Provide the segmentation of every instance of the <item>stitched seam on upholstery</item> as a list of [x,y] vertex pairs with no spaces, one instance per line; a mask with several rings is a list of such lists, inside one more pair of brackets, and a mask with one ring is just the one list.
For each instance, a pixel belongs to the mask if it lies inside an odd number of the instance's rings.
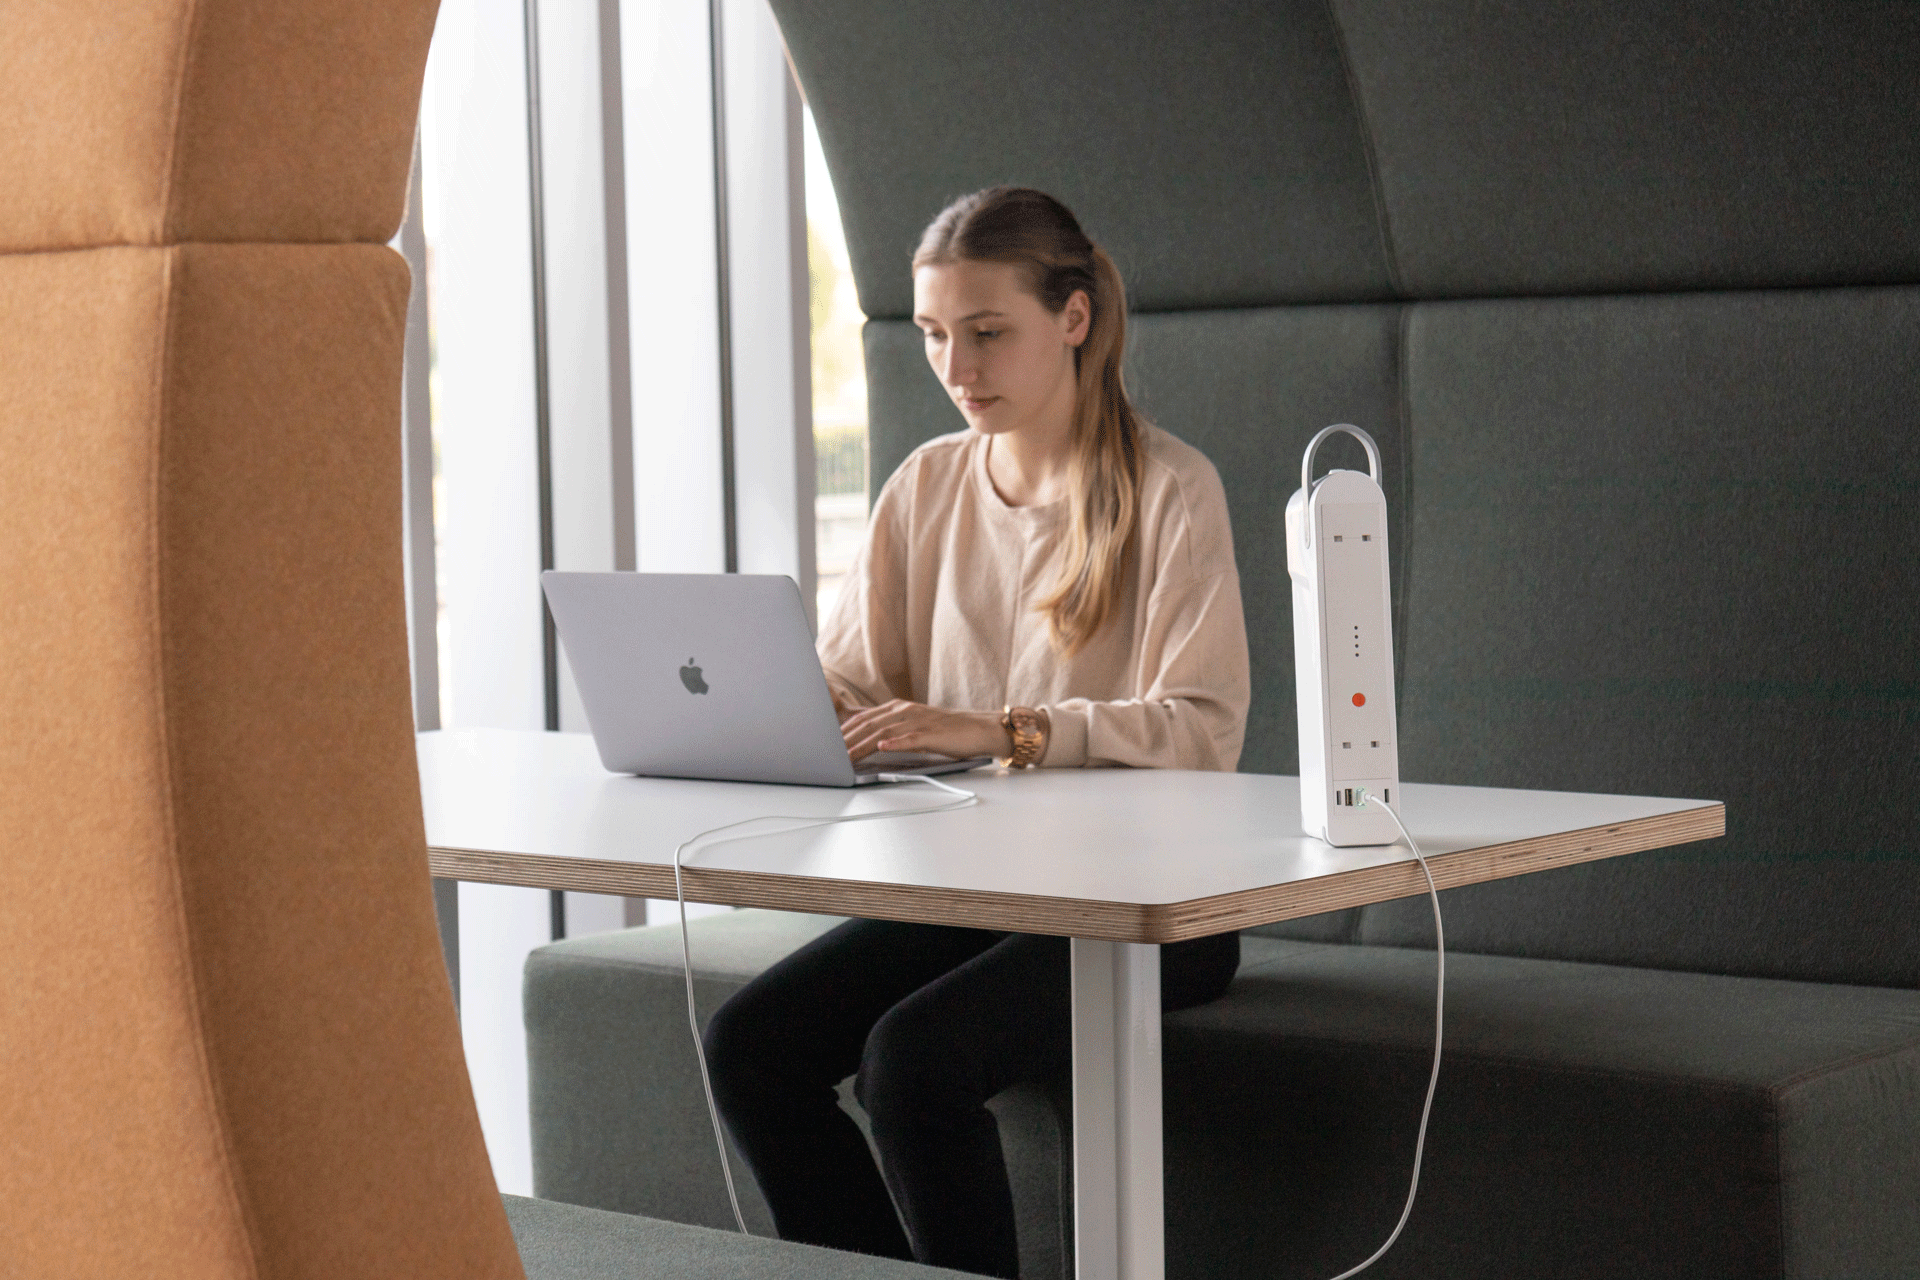
[[1777,1274],[1784,1278],[1787,1273],[1788,1254],[1788,1226],[1787,1175],[1784,1146],[1780,1139],[1780,1090],[1776,1088],[1769,1093],[1765,1106],[1767,1120],[1765,1132],[1773,1147],[1776,1184],[1775,1190],[1777,1231],[1775,1242],[1778,1267]]
[[[539,963],[542,967],[555,966],[593,970],[614,969],[624,974],[637,973],[670,977],[678,980],[683,973],[678,961],[628,960],[601,955],[581,956],[563,954],[542,956]],[[696,972],[696,981],[727,982],[743,985],[758,975],[752,974],[737,977],[719,974]],[[780,957],[768,963],[777,963]]]
[[155,241],[120,240],[54,245],[42,245],[0,249],[0,257],[82,253],[100,250],[131,249],[158,249],[184,245],[216,248],[245,247],[301,248],[358,247],[392,248],[388,243],[353,239],[326,240],[260,239],[174,239],[163,236]]
[[1395,296],[1404,296],[1388,211],[1380,178],[1374,134],[1345,33],[1336,9],[1336,0],[1326,0],[1326,10],[1333,30],[1352,107],[1355,111],[1364,152],[1372,197],[1376,212],[1377,228],[1390,288]]
[[[1544,1062],[1538,1059],[1481,1051],[1449,1049],[1448,1058],[1563,1071],[1578,1074],[1689,1084],[1700,1089],[1746,1095],[1764,1091],[1770,1107],[1788,1093],[1826,1075],[1884,1058],[1920,1049],[1920,1041],[1912,1041],[1878,1050],[1864,1052],[1838,1063],[1824,1065],[1792,1076],[1786,1083],[1743,1085],[1701,1081],[1692,1077],[1642,1070],[1604,1070]],[[1412,1041],[1403,1046],[1380,1046],[1373,1042],[1302,1033],[1288,1033],[1287,1039],[1319,1044],[1395,1049],[1413,1052],[1423,1047]],[[1240,975],[1255,973],[1274,975],[1284,972],[1289,956],[1282,955],[1241,968]],[[1338,945],[1305,943],[1292,945]]]
[[1191,314],[1214,315],[1223,312],[1374,306],[1401,304],[1443,305],[1524,302],[1588,302],[1693,298],[1703,296],[1743,297],[1757,294],[1794,295],[1810,293],[1904,291],[1920,290],[1920,272],[1913,279],[1897,281],[1847,281],[1757,285],[1719,284],[1696,287],[1664,287],[1637,291],[1613,286],[1582,291],[1523,293],[1451,293],[1421,298],[1363,299],[1323,298],[1304,301],[1275,301],[1213,306],[1175,307],[1135,312],[1136,316],[1170,317]]
[[[1322,298],[1305,301],[1280,300],[1210,306],[1197,305],[1131,311],[1130,317],[1171,318],[1271,311],[1295,314],[1316,309],[1423,305],[1438,306],[1517,302],[1567,302],[1646,301],[1717,296],[1737,298],[1758,294],[1794,295],[1827,292],[1913,292],[1920,289],[1920,274],[1914,280],[1771,285],[1722,285],[1694,288],[1666,288],[1638,291],[1611,288],[1584,292],[1492,294],[1452,294],[1427,298],[1364,299]],[[906,319],[869,318],[866,325],[907,324]],[[229,242],[204,241],[209,245]],[[309,243],[352,243],[327,241]]]
[[1407,602],[1410,598],[1413,539],[1413,444],[1411,424],[1412,416],[1407,357],[1413,308],[1402,304],[1399,309],[1392,356],[1399,443],[1401,523],[1399,599],[1394,606],[1396,689],[1404,689],[1408,634],[1408,615]]
[[1863,1051],[1850,1058],[1806,1070],[1774,1085],[1776,1096],[1784,1096],[1834,1073],[1853,1069],[1892,1056],[1920,1051],[1920,1037],[1899,1044]]
[[1350,915],[1344,930],[1344,945],[1356,946],[1361,944],[1364,915],[1366,907],[1350,908]]
[[158,229],[160,244],[171,244],[175,233],[174,195],[177,188],[183,148],[181,141],[189,76],[203,7],[197,0],[189,0],[181,37],[181,46],[174,78],[173,100],[170,105],[167,168],[164,190],[161,194],[161,224]]
[[[1769,1086],[1762,1084],[1745,1085],[1716,1081],[1703,1081],[1697,1077],[1640,1069],[1607,1069],[1580,1066],[1515,1055],[1450,1047],[1445,1054],[1445,1062],[1468,1062],[1532,1070],[1602,1080],[1619,1080],[1676,1085],[1704,1095],[1748,1100],[1762,1095],[1770,1097]],[[1360,1039],[1345,1039],[1319,1034],[1285,1033],[1285,1041],[1372,1053],[1396,1053],[1431,1060],[1431,1046],[1414,1040],[1403,1044],[1386,1044]],[[1249,1032],[1233,1032],[1240,1038],[1270,1040],[1270,1036]]]
[[[1401,522],[1398,543],[1398,599],[1393,601],[1392,621],[1396,714],[1399,704],[1399,694],[1407,688],[1408,643],[1414,538],[1413,475],[1413,437],[1408,354],[1413,307],[1401,302],[1393,329],[1390,356],[1395,388],[1394,400],[1397,423]],[[1363,905],[1353,909],[1346,940],[1351,945],[1363,944],[1366,915],[1373,907]]]
[[1261,938],[1262,944],[1277,945],[1286,949],[1268,959],[1247,963],[1244,958],[1236,973],[1236,979],[1249,974],[1281,970],[1299,956],[1300,948],[1318,946],[1338,946],[1343,944],[1324,944],[1291,939]]
[[253,1217],[234,1165],[231,1135],[215,1065],[207,1045],[197,948],[189,920],[185,880],[177,854],[180,846],[174,790],[173,727],[167,704],[167,650],[164,483],[168,417],[170,356],[178,310],[175,302],[176,268],[183,251],[180,246],[162,246],[162,321],[159,333],[152,411],[157,433],[150,454],[150,565],[152,588],[155,704],[157,708],[165,833],[173,882],[175,922],[182,943],[184,976],[188,987],[186,1006],[194,1027],[193,1046],[199,1065],[204,1101],[216,1135],[216,1151],[235,1219],[244,1236],[246,1254],[256,1279],[262,1272]]

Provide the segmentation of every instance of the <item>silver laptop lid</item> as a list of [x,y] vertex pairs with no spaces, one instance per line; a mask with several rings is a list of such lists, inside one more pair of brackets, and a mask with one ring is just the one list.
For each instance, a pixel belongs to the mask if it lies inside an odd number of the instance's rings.
[[738,781],[853,786],[855,781],[795,583],[782,575],[583,573],[547,571],[541,579],[604,766],[612,772]]

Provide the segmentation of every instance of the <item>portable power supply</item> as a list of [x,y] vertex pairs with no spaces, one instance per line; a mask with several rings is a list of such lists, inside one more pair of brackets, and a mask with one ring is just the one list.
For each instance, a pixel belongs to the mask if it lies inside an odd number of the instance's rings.
[[[1316,433],[1303,455],[1301,485],[1285,509],[1288,561],[1292,590],[1303,829],[1307,834],[1341,847],[1392,844],[1400,835],[1393,819],[1375,805],[1357,806],[1356,794],[1361,788],[1392,806],[1399,786],[1387,514],[1378,446],[1367,432],[1350,424],[1335,424]],[[1356,437],[1366,450],[1369,474],[1336,469],[1315,483],[1311,478],[1312,460],[1322,441],[1340,431]]]

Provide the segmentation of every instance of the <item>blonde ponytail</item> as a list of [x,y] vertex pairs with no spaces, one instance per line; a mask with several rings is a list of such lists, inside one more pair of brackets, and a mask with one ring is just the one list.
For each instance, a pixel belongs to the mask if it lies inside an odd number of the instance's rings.
[[912,261],[915,267],[959,260],[1014,263],[1030,269],[1039,301],[1057,315],[1075,291],[1085,291],[1092,311],[1088,334],[1076,353],[1077,381],[1069,477],[1070,522],[1063,561],[1052,591],[1035,606],[1048,615],[1055,647],[1068,657],[1079,651],[1101,630],[1119,605],[1138,520],[1146,422],[1131,405],[1122,379],[1127,309],[1123,279],[1107,254],[1088,239],[1066,207],[1039,190],[999,186],[956,200],[930,224]]

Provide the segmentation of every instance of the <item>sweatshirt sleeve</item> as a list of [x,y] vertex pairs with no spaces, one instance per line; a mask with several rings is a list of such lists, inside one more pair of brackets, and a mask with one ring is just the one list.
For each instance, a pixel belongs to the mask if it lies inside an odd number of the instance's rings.
[[1209,466],[1204,476],[1191,477],[1163,518],[1138,650],[1135,686],[1144,692],[1137,698],[1114,700],[1067,699],[1047,708],[1052,727],[1044,767],[1114,766],[1230,771],[1236,767],[1242,748],[1250,696],[1249,658],[1241,598],[1223,489]]
[[833,607],[821,626],[816,646],[828,685],[836,702],[845,707],[873,707],[894,698],[912,698],[905,620],[911,531],[908,466],[888,480],[875,504],[862,546],[844,579]]

